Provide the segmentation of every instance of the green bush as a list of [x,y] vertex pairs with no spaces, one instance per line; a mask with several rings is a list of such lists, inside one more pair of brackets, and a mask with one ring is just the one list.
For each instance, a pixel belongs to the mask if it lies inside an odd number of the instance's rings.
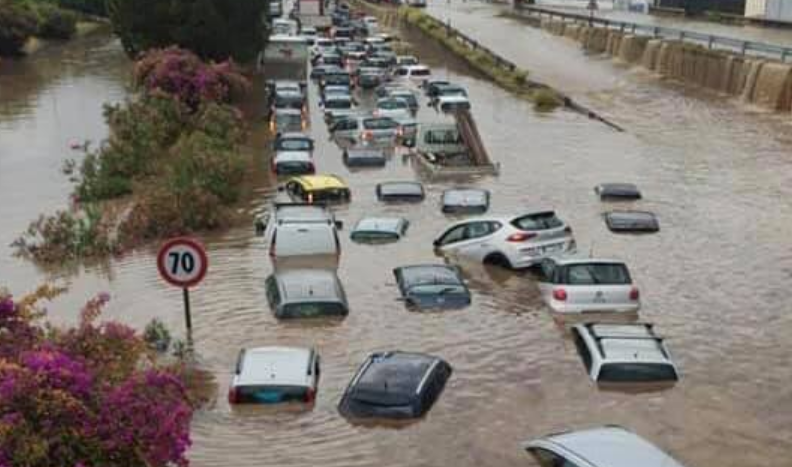
[[100,16],[107,16],[106,4],[106,0],[58,0],[58,4],[62,7],[88,14]]
[[542,88],[531,93],[531,98],[534,103],[534,108],[538,111],[546,112],[547,111],[551,111],[560,106],[563,105],[563,98],[555,91],[549,88]]
[[39,18],[38,31],[38,35],[44,38],[61,40],[68,39],[74,35],[76,30],[77,17],[75,13],[62,9],[50,4],[44,3],[36,7]]
[[34,14],[22,6],[11,2],[10,0],[0,0],[0,56],[15,55],[20,54],[27,39],[37,32],[37,19]]

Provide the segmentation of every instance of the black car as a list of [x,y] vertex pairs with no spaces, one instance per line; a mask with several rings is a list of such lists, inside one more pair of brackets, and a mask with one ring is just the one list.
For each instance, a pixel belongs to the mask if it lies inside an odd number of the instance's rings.
[[599,195],[601,200],[629,200],[640,199],[642,196],[636,185],[629,183],[604,183],[595,187],[595,193]]
[[649,233],[658,232],[660,229],[659,223],[656,217],[653,213],[644,211],[612,211],[605,214],[605,220],[608,227],[612,232],[621,233]]
[[442,392],[452,372],[452,368],[444,359],[424,354],[395,351],[371,354],[362,365],[346,390],[339,405],[339,411],[344,417],[357,418],[411,419],[421,417],[429,411]]
[[406,182],[384,182],[377,185],[376,190],[377,197],[380,201],[393,202],[419,202],[423,200],[425,196],[423,185],[418,182]]
[[386,165],[387,158],[384,152],[381,148],[356,147],[344,149],[343,158],[344,164],[348,167],[382,167]]
[[408,306],[415,309],[446,308],[462,308],[468,306],[471,302],[471,295],[461,276],[458,268],[445,265],[413,265],[394,269],[394,275],[403,298]]

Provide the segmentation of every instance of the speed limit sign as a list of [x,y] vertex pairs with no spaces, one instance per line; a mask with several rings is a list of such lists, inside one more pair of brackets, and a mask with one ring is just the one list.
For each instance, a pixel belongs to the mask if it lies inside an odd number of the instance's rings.
[[182,237],[169,240],[161,247],[157,259],[157,265],[160,273],[164,280],[175,286],[185,288],[194,286],[201,282],[207,272],[208,260],[204,247],[196,240],[189,238]]
[[172,285],[182,288],[183,294],[186,327],[188,332],[188,343],[191,343],[191,335],[192,323],[190,307],[189,287],[197,285],[205,277],[208,266],[208,260],[206,252],[202,244],[191,238],[181,237],[169,240],[160,248],[157,258],[157,267],[164,280]]

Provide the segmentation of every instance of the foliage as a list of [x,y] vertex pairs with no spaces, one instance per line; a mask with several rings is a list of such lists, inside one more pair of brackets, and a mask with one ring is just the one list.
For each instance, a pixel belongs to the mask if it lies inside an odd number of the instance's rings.
[[0,56],[20,54],[25,43],[29,37],[36,33],[38,28],[36,16],[26,8],[9,0],[0,0]]
[[106,16],[107,14],[105,0],[58,0],[58,4],[63,8],[69,9],[80,12],[100,16]]
[[193,408],[190,397],[182,381],[183,368],[158,366],[151,358],[141,337],[132,329],[116,322],[96,323],[109,297],[103,293],[89,302],[83,310],[78,327],[62,329],[41,322],[46,313],[37,305],[40,300],[53,298],[60,291],[44,286],[34,294],[16,302],[6,293],[0,292],[0,466],[48,467],[53,465],[127,467],[139,466],[160,467],[189,464],[184,454],[190,443],[189,429]]
[[549,111],[553,110],[559,106],[563,105],[563,98],[556,92],[548,88],[541,88],[532,92],[532,99],[534,103],[534,108],[539,111]]
[[95,207],[90,205],[75,213],[67,211],[59,211],[52,215],[46,216],[42,215],[36,221],[32,222],[25,233],[13,243],[19,251],[31,256],[36,260],[44,263],[105,256],[116,251],[116,246],[110,237],[110,228],[102,217],[101,211]]
[[161,320],[154,318],[145,328],[143,338],[148,345],[150,347],[160,352],[166,352],[171,343],[172,338],[167,328],[162,322]]
[[77,16],[72,12],[63,9],[48,3],[40,3],[35,9],[38,16],[38,35],[44,38],[53,39],[68,39],[74,35],[76,31]]
[[231,57],[240,62],[252,61],[264,46],[266,29],[264,25],[267,8],[267,0],[230,1],[226,0],[173,0],[166,2],[159,0],[107,0],[108,11],[116,32],[120,37],[127,52],[133,57],[146,50],[175,44],[192,51],[203,59],[224,60]]
[[176,47],[170,47],[163,49],[152,49],[144,53],[136,63],[133,72],[133,79],[137,86],[143,88],[148,92],[161,91],[176,98],[191,109],[196,109],[207,102],[228,102],[232,92],[241,92],[249,89],[249,82],[236,68],[233,62],[228,61],[221,63],[204,63],[195,53]]

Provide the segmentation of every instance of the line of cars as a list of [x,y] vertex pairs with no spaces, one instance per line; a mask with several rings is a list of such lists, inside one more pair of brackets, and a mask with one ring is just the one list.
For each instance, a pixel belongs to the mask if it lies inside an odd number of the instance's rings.
[[[572,229],[551,209],[500,216],[487,216],[491,195],[485,190],[462,188],[444,192],[441,212],[462,215],[479,214],[452,223],[433,241],[436,252],[447,257],[462,257],[514,269],[538,268],[540,293],[549,307],[557,313],[638,312],[641,295],[622,261],[568,256],[577,249]],[[419,101],[411,85],[412,71],[422,69],[417,62],[395,67],[400,57],[390,57],[384,37],[359,47],[356,38],[362,29],[339,20],[340,41],[316,37],[311,77],[318,82],[327,124],[348,165],[384,166],[383,149],[405,143],[404,124],[392,116],[397,111],[415,117]],[[293,319],[348,315],[349,308],[342,284],[334,271],[309,268],[281,269],[281,265],[292,256],[304,256],[312,260],[323,253],[339,260],[342,223],[336,220],[329,205],[351,201],[351,189],[335,175],[314,175],[315,169],[306,163],[304,174],[273,171],[279,175],[295,175],[282,186],[293,202],[275,205],[265,219],[259,219],[258,229],[265,236],[276,271],[266,281],[267,299],[277,319]],[[362,363],[339,402],[339,413],[350,418],[385,418],[408,419],[423,416],[437,400],[454,369],[440,357],[419,353],[391,351],[373,353]],[[650,323],[616,324],[589,322],[572,327],[576,345],[590,379],[600,382],[675,381],[680,377],[666,346]],[[315,349],[268,347],[241,351],[229,395],[230,402],[314,402],[318,389],[321,362]],[[543,466],[587,467],[641,465],[680,465],[655,447],[620,427],[603,427],[585,431],[555,434],[524,445]],[[471,295],[457,267],[444,264],[420,264],[396,268],[393,272],[399,290],[408,309],[460,308],[471,304]],[[349,235],[354,242],[385,242],[401,240],[411,224],[406,219],[375,216],[359,220]],[[422,202],[426,195],[422,184],[410,181],[379,183],[375,192],[381,202]],[[433,81],[423,88],[433,106],[443,105],[443,87],[448,88],[447,103],[468,102],[466,93],[452,83]],[[364,92],[373,89],[380,98],[372,114],[360,113],[351,92],[355,86]],[[615,193],[603,184],[596,192],[605,200]],[[276,137],[276,151],[290,149],[277,141],[288,134]],[[387,69],[387,73],[369,72],[368,68]],[[619,211],[612,214],[630,217],[631,212]],[[384,126],[385,119],[398,123]],[[415,97],[414,102],[398,93]]]

